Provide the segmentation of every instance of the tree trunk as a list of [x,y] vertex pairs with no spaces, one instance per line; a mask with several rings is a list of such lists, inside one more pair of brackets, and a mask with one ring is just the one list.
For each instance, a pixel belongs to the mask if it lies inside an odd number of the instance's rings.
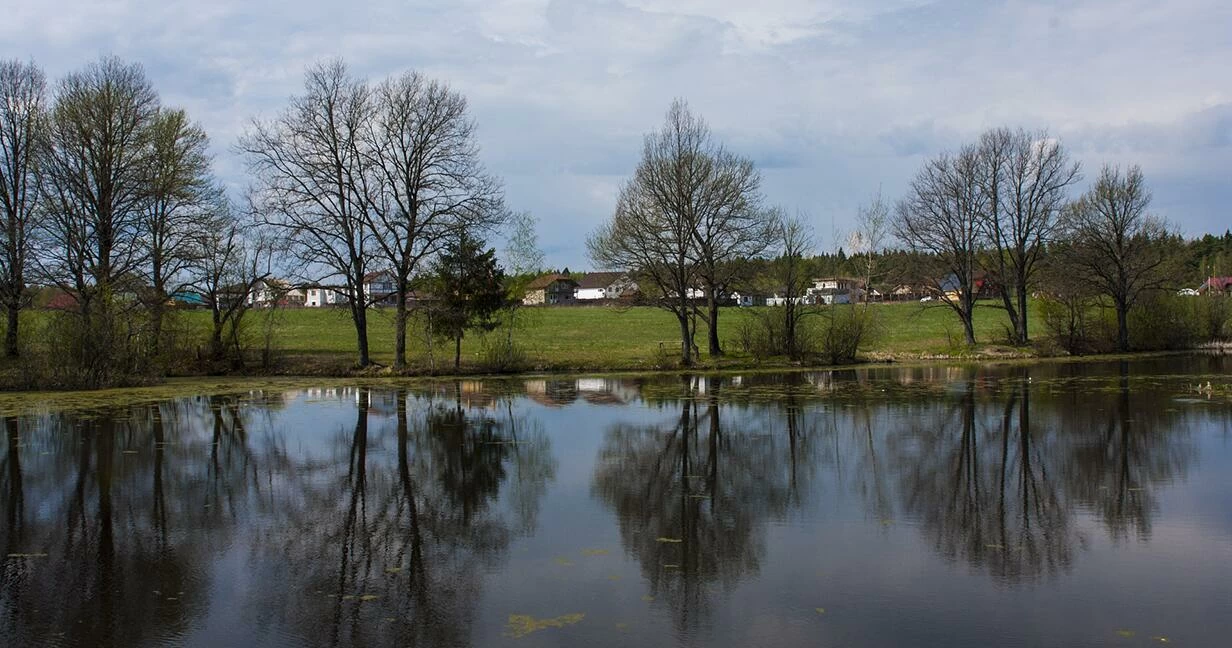
[[406,340],[408,315],[407,302],[407,294],[408,288],[406,280],[400,277],[397,284],[395,327],[395,358],[394,365],[395,369],[406,368]]
[[1025,282],[1020,282],[1016,288],[1019,314],[1018,323],[1019,330],[1018,335],[1021,343],[1025,344],[1029,342],[1028,319],[1027,310],[1028,292]]
[[1118,329],[1117,346],[1118,352],[1128,352],[1130,347],[1129,343],[1128,322],[1128,305],[1117,299],[1116,306],[1117,323]]
[[691,366],[692,362],[692,344],[691,333],[687,311],[683,311],[676,314],[680,325],[682,339],[681,340],[681,362],[682,366]]
[[371,364],[369,352],[368,333],[367,329],[366,308],[362,302],[363,298],[362,294],[359,296],[360,304],[356,305],[352,304],[352,313],[357,335],[358,359],[358,363],[361,368],[369,366]]
[[795,305],[789,296],[783,307],[784,309],[784,347],[789,359],[794,360],[798,360],[798,355],[796,339],[796,326]]
[[964,330],[965,340],[968,346],[972,346],[976,345],[973,323],[974,301],[974,297],[969,291],[961,296],[962,304],[962,310],[961,317]]
[[461,343],[462,339],[462,335],[455,335],[455,358],[454,367],[455,371],[459,371],[460,369]]
[[18,305],[12,304],[7,305],[7,324],[5,338],[5,355],[10,358],[15,358],[19,356],[18,341],[18,333],[20,309]]
[[708,300],[708,312],[709,316],[708,337],[709,355],[712,357],[718,357],[724,355],[719,340],[718,331],[719,303],[713,289],[709,291]]
[[1001,295],[1004,307],[1010,320],[1011,331],[1010,332],[1012,342],[1019,345],[1025,341],[1022,337],[1020,331],[1020,320],[1021,314],[1015,305],[1015,295],[1006,287],[1002,287],[999,291]]
[[212,330],[210,342],[210,355],[213,360],[221,360],[224,354],[222,337],[223,331],[223,325],[220,313],[215,309],[212,314]]
[[155,303],[151,305],[150,313],[151,319],[151,350],[153,354],[157,355],[160,351],[162,347],[162,334],[164,315],[164,304],[161,297],[162,291],[158,290],[155,296]]

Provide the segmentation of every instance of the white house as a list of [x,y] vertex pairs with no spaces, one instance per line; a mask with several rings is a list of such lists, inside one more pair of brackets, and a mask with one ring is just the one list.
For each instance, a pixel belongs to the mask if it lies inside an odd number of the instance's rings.
[[592,272],[584,275],[578,282],[575,298],[580,301],[589,300],[618,299],[637,290],[637,285],[626,273],[618,272]]
[[[765,299],[765,304],[768,306],[783,306],[787,304],[788,298],[777,293]],[[799,305],[807,304],[811,303],[809,296],[805,295],[801,296],[798,296],[791,299],[792,303]]]
[[829,305],[836,304],[846,304],[860,301],[863,297],[863,282],[858,279],[840,277],[814,278],[813,286],[808,289],[807,293],[812,303]]
[[345,305],[348,301],[343,293],[339,290],[335,288],[319,286],[311,287],[305,289],[305,301],[304,305],[307,307],[325,307]]
[[733,291],[730,296],[734,304],[741,307],[763,306],[767,304],[768,298],[763,294],[750,293],[746,292]]
[[248,305],[256,307],[270,307],[274,306],[285,307],[303,306],[305,301],[305,293],[303,289],[291,287],[289,283],[276,279],[267,279],[260,282],[248,293],[247,300]]
[[390,305],[394,303],[396,296],[395,276],[392,272],[385,270],[372,272],[365,275],[363,285],[363,290],[366,302],[371,305]]

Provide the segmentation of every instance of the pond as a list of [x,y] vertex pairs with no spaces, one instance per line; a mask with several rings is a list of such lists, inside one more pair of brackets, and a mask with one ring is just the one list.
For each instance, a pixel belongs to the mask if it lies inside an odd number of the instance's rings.
[[0,456],[0,643],[7,646],[946,646],[1227,646],[1232,623],[1232,357],[1173,356],[1123,361],[856,369],[809,373],[346,384],[276,387],[38,413],[4,419],[7,440]]

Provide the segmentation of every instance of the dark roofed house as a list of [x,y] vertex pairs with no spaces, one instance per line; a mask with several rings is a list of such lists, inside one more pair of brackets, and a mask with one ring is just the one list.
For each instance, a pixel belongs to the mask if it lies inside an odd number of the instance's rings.
[[528,284],[523,302],[526,305],[549,305],[569,303],[575,301],[578,282],[563,274],[553,273],[539,276]]
[[592,272],[584,275],[579,281],[577,286],[576,299],[580,301],[611,299],[618,299],[637,290],[637,286],[626,272]]

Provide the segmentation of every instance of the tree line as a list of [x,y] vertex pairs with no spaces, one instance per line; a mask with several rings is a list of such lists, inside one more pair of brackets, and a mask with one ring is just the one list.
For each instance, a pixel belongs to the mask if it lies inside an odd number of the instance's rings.
[[[394,300],[394,368],[406,368],[411,324],[422,321],[428,348],[436,338],[452,340],[456,368],[465,332],[509,325],[500,353],[510,356],[519,286],[543,266],[532,215],[507,208],[501,181],[484,168],[466,98],[446,83],[412,71],[373,82],[359,77],[340,60],[309,66],[302,89],[273,117],[252,120],[233,148],[247,163],[249,185],[240,196],[229,196],[213,173],[209,136],[184,110],[164,104],[140,65],[105,56],[50,84],[34,62],[0,61],[0,305],[5,309],[5,355],[23,355],[21,312],[31,306],[35,286],[55,287],[62,311],[25,351],[24,371],[52,367],[64,373],[50,382],[101,385],[164,372],[168,362],[192,353],[191,333],[169,316],[170,303],[191,292],[212,312],[202,361],[241,368],[251,339],[253,294],[274,276],[291,280],[285,287],[314,287],[339,293],[354,329],[358,367],[370,366],[369,306],[388,298]],[[721,307],[735,291],[776,293],[783,308],[760,313],[759,353],[806,356],[817,346],[805,323],[822,318],[831,360],[852,357],[874,317],[866,310],[820,309],[803,301],[818,268],[844,269],[870,286],[891,278],[928,284],[956,314],[971,345],[978,284],[994,287],[1011,323],[1010,342],[1030,341],[1028,296],[1045,292],[1057,303],[1046,323],[1057,336],[1080,339],[1093,307],[1115,312],[1116,349],[1130,349],[1131,313],[1183,274],[1225,263],[1232,248],[1216,236],[1188,244],[1150,210],[1150,193],[1140,168],[1104,167],[1086,193],[1076,195],[1083,171],[1060,141],[1044,132],[999,128],[925,162],[897,202],[877,196],[860,209],[845,251],[819,257],[808,214],[790,215],[766,198],[755,162],[725,147],[682,99],[670,106],[663,127],[645,136],[641,160],[621,189],[612,216],[586,242],[596,266],[633,272],[647,301],[674,314],[681,335],[679,363],[689,365],[701,356],[693,341],[703,326],[709,356],[722,356]],[[509,227],[508,276],[483,238],[503,227]],[[376,295],[366,287],[373,273],[389,272],[394,290]],[[1195,249],[1178,262],[1177,246]]]
[[[845,350],[836,356],[851,359],[872,319],[868,312],[827,312],[805,301],[818,270],[859,278],[866,288],[893,289],[893,281],[917,284],[953,310],[962,325],[965,342],[974,346],[976,299],[990,287],[1010,323],[1006,342],[1023,346],[1031,341],[1029,298],[1037,294],[1066,305],[1072,315],[1108,306],[1115,320],[1115,349],[1130,351],[1130,314],[1140,303],[1194,275],[1195,254],[1201,254],[1199,274],[1224,262],[1232,248],[1211,236],[1188,244],[1170,223],[1150,212],[1151,194],[1140,167],[1104,165],[1087,191],[1079,193],[1083,170],[1062,142],[1047,132],[994,127],[975,141],[927,160],[911,180],[903,196],[892,203],[879,194],[858,210],[855,227],[845,241],[852,254],[816,255],[813,229],[806,213],[789,218],[782,209],[769,205],[760,191],[760,176],[752,161],[727,150],[686,103],[677,100],[669,110],[662,128],[646,135],[641,161],[621,190],[613,217],[590,237],[588,247],[596,265],[635,272],[650,301],[676,315],[681,331],[680,363],[689,365],[699,356],[692,343],[698,319],[707,324],[710,356],[721,355],[717,305],[735,291],[772,292],[781,308],[762,315],[769,351],[795,358],[803,354],[801,326],[809,315],[825,314],[829,322],[821,334]],[[1061,333],[1053,320],[1049,330]]]
[[319,286],[342,295],[355,328],[358,366],[370,365],[367,307],[384,296],[364,290],[368,275],[376,271],[390,272],[395,288],[396,366],[405,366],[412,282],[428,277],[423,286],[436,295],[433,323],[436,334],[459,341],[466,329],[493,326],[494,312],[507,305],[502,289],[503,271],[481,238],[508,220],[500,181],[484,169],[465,97],[447,84],[412,71],[373,83],[355,77],[341,60],[314,65],[307,69],[303,89],[274,118],[253,120],[234,147],[245,159],[252,178],[240,201],[233,203],[213,174],[208,135],[184,110],[164,105],[140,65],[107,56],[66,75],[51,89],[44,73],[34,62],[0,61],[0,201],[4,222],[0,253],[0,303],[6,311],[5,354],[12,359],[20,354],[21,311],[30,306],[34,285],[52,286],[67,299],[53,330],[58,366],[73,372],[72,382],[98,386],[153,371],[180,342],[166,325],[169,303],[190,290],[213,312],[208,354],[213,361],[243,362],[244,317],[260,284],[280,274],[299,286]]

